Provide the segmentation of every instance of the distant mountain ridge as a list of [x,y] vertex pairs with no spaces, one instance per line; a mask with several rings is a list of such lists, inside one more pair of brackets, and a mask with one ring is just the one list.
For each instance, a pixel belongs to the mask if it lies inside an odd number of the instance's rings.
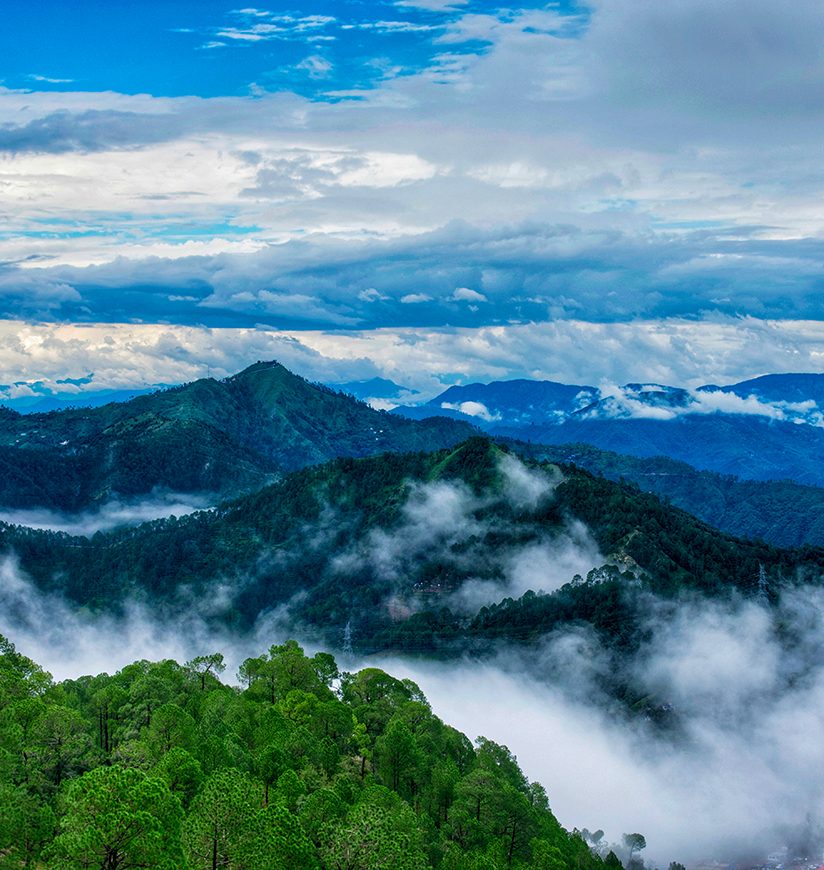
[[724,532],[740,537],[760,539],[779,547],[824,546],[824,488],[807,486],[789,481],[752,481],[695,468],[683,462],[663,456],[635,457],[602,450],[587,444],[540,445],[512,441],[511,448],[520,455],[545,461],[570,463],[614,481],[630,482],[644,491],[653,493]]
[[522,380],[455,386],[421,406],[396,408],[395,413],[420,420],[434,414],[472,422],[493,435],[549,444],[584,443],[606,450],[638,457],[668,456],[698,468],[754,480],[791,480],[811,486],[824,486],[824,374],[784,374],[765,376],[726,386],[706,385],[693,390],[664,385],[633,383],[611,388]]
[[[347,458],[297,471],[266,488],[215,510],[84,538],[0,524],[0,553],[15,553],[21,568],[42,588],[63,593],[79,604],[116,609],[131,595],[155,605],[210,600],[217,583],[230,596],[215,617],[247,629],[263,613],[288,605],[291,618],[339,643],[348,625],[355,646],[363,651],[394,648],[459,651],[497,637],[523,641],[565,624],[586,620],[613,642],[639,642],[628,597],[645,590],[667,597],[688,593],[712,596],[774,594],[786,583],[819,582],[824,565],[824,550],[789,551],[729,536],[635,488],[597,477],[571,465],[524,466],[488,438],[474,437],[458,446],[433,453],[389,454],[357,460]],[[565,550],[579,553],[574,559],[560,557]]]
[[157,487],[180,492],[211,492],[223,497],[261,487],[275,475],[341,456],[364,456],[385,451],[433,450],[457,443],[475,431],[471,424],[441,419],[415,422],[374,410],[362,402],[299,377],[276,362],[260,362],[222,381],[208,378],[101,407],[22,415],[7,408],[0,408],[0,505],[8,507],[43,507],[76,511],[116,494],[127,497],[148,494]]

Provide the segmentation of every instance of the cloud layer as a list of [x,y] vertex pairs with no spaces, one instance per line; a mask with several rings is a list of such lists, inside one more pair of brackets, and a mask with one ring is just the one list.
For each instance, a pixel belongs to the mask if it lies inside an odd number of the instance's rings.
[[[708,383],[732,383],[770,372],[793,371],[824,372],[824,325],[816,321],[768,321],[752,318],[710,318],[696,321],[676,319],[607,324],[573,320],[479,328],[348,331],[281,331],[258,328],[215,328],[140,324],[32,324],[21,321],[0,322],[0,401],[54,393],[77,395],[86,391],[144,389],[153,385],[180,383],[207,376],[225,377],[260,359],[275,359],[310,380],[331,383],[366,380],[380,376],[421,392],[416,401],[432,398],[449,385],[520,377],[574,383],[614,383],[643,382],[695,387]],[[83,382],[91,372],[93,378],[85,383],[57,383],[68,378]]]
[[[282,77],[271,89],[261,79],[247,95],[172,96],[91,91],[6,89],[0,92],[0,316],[96,321],[157,321],[306,328],[457,327],[568,318],[620,322],[716,313],[767,318],[822,319],[818,152],[824,122],[814,106],[824,75],[819,46],[824,30],[816,3],[802,0],[786,10],[764,0],[650,2],[646,0],[599,0],[576,10],[525,6],[500,10],[484,2],[396,4],[397,20],[366,4],[357,20],[310,11],[300,16],[245,9],[213,24],[179,28],[183,37],[249,58],[258,44],[304,45],[292,66],[314,83],[311,95]],[[361,81],[351,65],[354,50],[378,51],[363,35],[384,39],[385,55],[360,56],[360,66],[380,72]],[[325,45],[350,52],[344,74]]]

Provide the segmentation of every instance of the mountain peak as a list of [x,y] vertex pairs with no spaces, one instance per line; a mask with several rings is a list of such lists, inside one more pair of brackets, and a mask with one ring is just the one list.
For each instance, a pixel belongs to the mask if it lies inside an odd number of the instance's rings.
[[446,455],[431,471],[429,479],[459,479],[470,485],[477,491],[488,489],[498,481],[500,476],[500,458],[509,451],[488,437],[480,435],[471,437],[461,443]]

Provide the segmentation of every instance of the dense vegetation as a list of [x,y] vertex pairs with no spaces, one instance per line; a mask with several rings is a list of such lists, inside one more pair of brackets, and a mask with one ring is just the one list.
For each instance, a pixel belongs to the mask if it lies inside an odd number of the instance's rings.
[[[57,684],[0,636],[0,868],[47,867],[57,870],[148,868],[175,870],[383,870],[501,870],[515,868],[542,870],[621,868],[613,852],[602,861],[578,834],[565,831],[552,814],[544,788],[528,781],[507,748],[480,737],[475,744],[436,717],[416,685],[373,668],[340,675],[333,657],[323,652],[308,658],[295,642],[287,642],[240,666],[241,689],[225,685],[217,678],[225,667],[221,654],[202,655],[182,666],[173,661],[133,663],[114,675],[87,676]],[[643,837],[633,833],[631,846],[642,847]]]
[[306,381],[273,362],[257,364],[226,380],[202,379],[186,385],[95,408],[78,408],[26,416],[0,406],[0,505],[17,508],[42,507],[74,511],[116,495],[127,498],[147,494],[158,487],[179,492],[206,492],[227,495],[253,490],[272,480],[276,474],[340,456],[365,456],[386,451],[432,450],[457,443],[473,431],[468,424],[439,418],[418,423],[377,411],[353,398]]
[[760,539],[779,547],[824,546],[824,488],[799,485],[791,481],[753,481],[707,471],[700,471],[685,463],[662,456],[639,458],[601,450],[586,444],[546,445],[531,445],[521,442],[512,444],[513,449],[527,456],[547,461],[572,463],[613,480],[631,482],[641,489],[655,494],[723,531],[736,536]]
[[[341,459],[294,473],[275,484],[214,511],[150,523],[85,539],[0,524],[0,552],[13,553],[22,569],[43,589],[58,591],[78,603],[98,608],[115,608],[129,597],[143,598],[156,607],[203,608],[211,617],[244,629],[272,607],[289,604],[291,618],[321,634],[331,644],[343,643],[344,633],[361,652],[392,648],[447,654],[483,646],[489,637],[527,640],[567,623],[588,622],[610,643],[638,641],[632,614],[634,598],[643,591],[670,598],[685,594],[774,596],[785,582],[821,582],[824,551],[811,548],[793,551],[728,536],[633,486],[596,477],[571,465],[518,465],[516,472],[548,487],[545,496],[528,505],[513,498],[504,464],[513,457],[487,439],[478,436],[453,449],[429,454],[389,454],[361,460]],[[532,594],[472,613],[455,608],[452,595],[468,581],[489,581],[504,600],[510,558],[533,546],[567,540],[573,528],[584,529],[603,559],[587,577],[573,577],[553,594]],[[221,612],[213,592],[219,586],[230,593]]]

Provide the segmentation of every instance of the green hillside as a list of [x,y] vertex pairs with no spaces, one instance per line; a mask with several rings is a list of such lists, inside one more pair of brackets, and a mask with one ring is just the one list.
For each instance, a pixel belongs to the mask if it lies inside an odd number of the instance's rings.
[[786,481],[754,481],[697,469],[683,462],[663,456],[642,458],[605,451],[587,444],[541,445],[512,442],[510,447],[520,454],[543,461],[573,463],[595,474],[632,483],[645,491],[653,493],[725,532],[741,537],[758,538],[780,547],[824,546],[824,489]]
[[566,868],[582,870],[622,866],[611,852],[603,862],[577,833],[566,832],[552,814],[544,787],[528,780],[507,748],[480,737],[475,744],[434,715],[417,685],[374,668],[340,675],[333,657],[323,652],[308,658],[295,642],[288,642],[242,664],[243,690],[220,683],[224,657],[216,652],[185,663],[137,661],[113,675],[86,676],[58,684],[0,636],[0,866],[11,868],[156,868],[160,870],[427,870],[484,870]]
[[226,380],[201,379],[186,385],[95,408],[69,409],[43,414],[22,415],[0,407],[0,505],[12,508],[42,507],[75,511],[117,495],[128,498],[147,494],[157,487],[178,492],[207,492],[226,496],[256,489],[283,473],[340,456],[360,457],[387,451],[432,450],[455,444],[473,431],[469,424],[441,419],[413,422],[375,410],[353,398],[306,381],[275,362],[258,363]]
[[[157,521],[87,539],[0,524],[0,552],[14,553],[22,570],[44,589],[60,591],[76,602],[96,608],[117,608],[128,596],[150,601],[154,606],[197,607],[198,600],[211,601],[216,584],[229,591],[230,601],[214,618],[244,629],[265,612],[288,603],[290,617],[337,644],[346,630],[360,651],[401,648],[445,654],[470,648],[486,635],[524,640],[562,624],[584,620],[611,641],[637,642],[632,619],[623,620],[616,637],[615,615],[631,608],[632,596],[644,589],[669,598],[683,594],[774,596],[783,583],[819,582],[824,564],[824,549],[782,550],[761,542],[734,538],[628,484],[616,483],[569,465],[520,465],[502,448],[478,436],[456,447],[433,453],[389,454],[358,460],[347,458],[295,472],[276,483],[214,511]],[[499,610],[496,615],[457,608],[453,596],[467,581],[486,582],[501,590],[497,601],[509,596],[506,583],[513,557],[531,558],[531,546],[591,548],[597,561],[589,577],[564,576],[552,594],[532,595],[519,612]],[[545,486],[544,496],[525,501],[517,487]]]

